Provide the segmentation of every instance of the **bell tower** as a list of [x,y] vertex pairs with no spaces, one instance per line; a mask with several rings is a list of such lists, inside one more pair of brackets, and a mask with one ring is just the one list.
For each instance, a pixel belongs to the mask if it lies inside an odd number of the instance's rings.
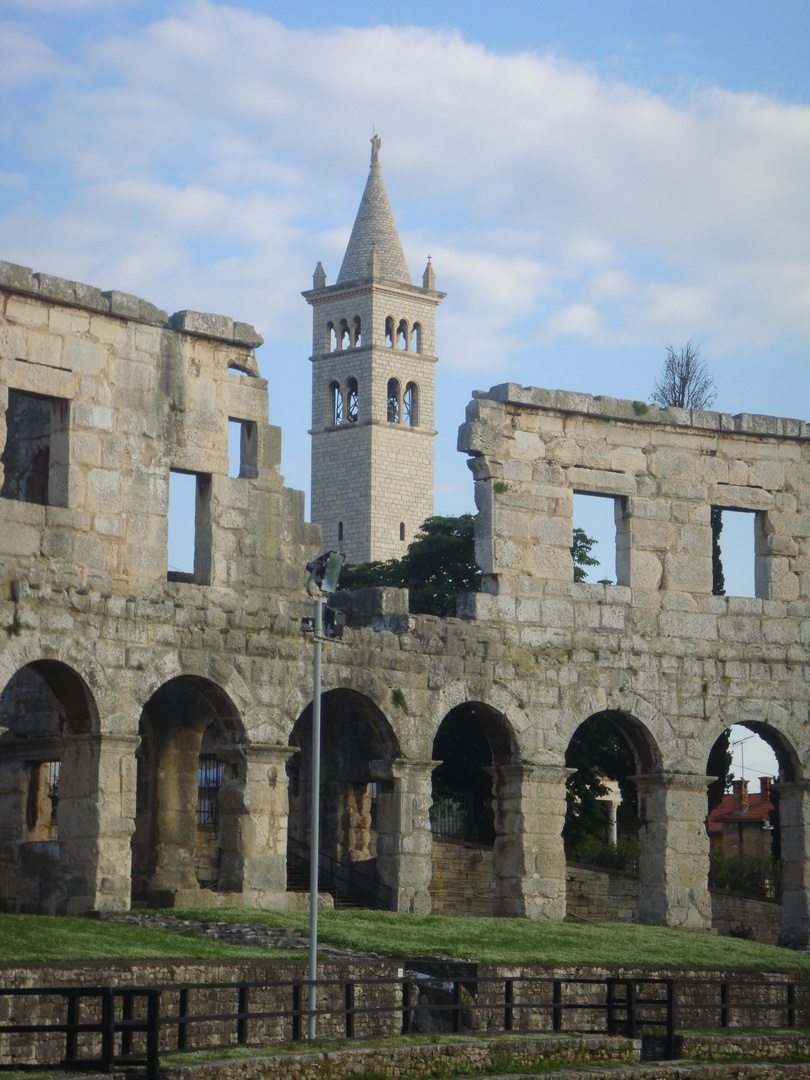
[[402,557],[422,522],[433,513],[433,482],[435,310],[447,294],[437,291],[430,256],[420,286],[412,284],[379,165],[380,138],[375,134],[372,141],[370,172],[336,283],[328,286],[321,262],[314,272],[312,289],[302,293],[313,309],[311,518],[322,526],[324,546],[343,552],[350,563]]

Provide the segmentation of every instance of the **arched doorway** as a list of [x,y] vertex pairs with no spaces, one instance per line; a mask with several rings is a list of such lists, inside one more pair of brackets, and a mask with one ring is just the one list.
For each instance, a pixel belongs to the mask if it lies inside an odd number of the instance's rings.
[[[706,773],[719,778],[709,788],[707,830],[711,847],[709,885],[714,891],[715,915],[721,930],[728,921],[747,930],[759,940],[765,940],[746,910],[744,898],[758,901],[781,902],[783,927],[780,943],[806,946],[810,921],[808,906],[807,840],[805,822],[806,793],[799,758],[790,742],[769,724],[747,721],[724,730],[711,749]],[[748,751],[739,752],[744,743]]]
[[515,747],[508,721],[499,711],[482,702],[471,701],[460,704],[449,711],[438,728],[431,756],[440,763],[433,771],[432,782],[431,830],[433,838],[433,874],[431,896],[434,911],[451,914],[491,915],[497,910],[498,882],[512,837],[506,824],[502,799],[505,791],[504,774],[515,758]]
[[652,740],[640,724],[619,711],[603,711],[588,718],[575,731],[566,750],[565,765],[572,771],[566,782],[566,820],[563,832],[567,859],[609,869],[624,869],[637,874],[639,851],[638,837],[640,825],[637,793],[631,777],[655,771],[656,757]]
[[662,772],[660,752],[650,732],[639,720],[622,710],[605,710],[590,716],[574,731],[566,751],[566,818],[563,832],[568,868],[569,913],[585,918],[609,920],[620,918],[667,922],[668,896],[659,888],[665,877],[667,801],[672,785]]
[[[139,729],[141,740],[138,750],[135,829],[132,839],[132,903],[163,906],[195,902],[201,889],[217,889],[231,876],[223,863],[223,838],[229,827],[223,792],[244,779],[245,735],[237,710],[227,694],[215,684],[203,678],[189,675],[176,677],[158,688],[143,708]],[[228,879],[229,892],[234,887]]]
[[6,910],[52,914],[87,905],[94,906],[96,861],[88,840],[86,820],[97,795],[97,770],[88,740],[98,729],[98,715],[92,692],[78,673],[59,661],[37,660],[19,669],[0,693],[0,723],[5,730],[0,738],[0,902]]
[[[319,878],[321,891],[331,891],[339,904],[344,901],[370,907],[397,906],[389,891],[394,887],[395,870],[386,865],[392,854],[385,840],[390,827],[387,822],[386,804],[392,795],[394,782],[388,774],[390,764],[400,757],[399,742],[383,713],[368,697],[348,689],[334,689],[321,695],[320,848]],[[288,743],[298,751],[289,759],[288,880],[290,888],[306,889],[309,875],[312,744],[312,707],[311,702],[296,720]]]

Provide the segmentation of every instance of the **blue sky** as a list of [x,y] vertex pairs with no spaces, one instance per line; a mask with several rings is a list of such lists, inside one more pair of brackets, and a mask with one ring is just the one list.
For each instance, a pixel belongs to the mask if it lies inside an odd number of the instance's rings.
[[383,137],[381,163],[410,269],[416,278],[432,254],[439,288],[448,293],[438,320],[436,511],[449,514],[473,509],[471,477],[454,441],[471,391],[505,381],[636,399],[648,398],[668,343],[698,342],[717,382],[719,409],[806,417],[810,328],[810,24],[806,2],[748,0],[483,2],[333,3],[88,0],[0,0],[0,258],[50,273],[140,295],[170,312],[185,308],[222,313],[255,324],[266,340],[258,361],[270,384],[271,421],[283,427],[283,471],[289,485],[309,487],[310,311],[301,297],[319,258],[334,282],[366,178],[372,123]]

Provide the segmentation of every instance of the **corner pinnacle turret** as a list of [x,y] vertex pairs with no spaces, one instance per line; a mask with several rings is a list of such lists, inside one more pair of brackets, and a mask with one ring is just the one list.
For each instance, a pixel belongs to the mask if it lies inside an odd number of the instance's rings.
[[375,134],[371,140],[372,145],[369,175],[337,280],[338,285],[356,281],[367,280],[371,275],[371,261],[375,259],[375,277],[399,284],[412,284],[381,172],[379,161],[380,137]]

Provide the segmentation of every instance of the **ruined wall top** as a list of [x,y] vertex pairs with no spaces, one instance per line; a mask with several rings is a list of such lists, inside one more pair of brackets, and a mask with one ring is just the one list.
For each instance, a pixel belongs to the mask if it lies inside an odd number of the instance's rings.
[[[690,605],[700,596],[711,596],[713,587],[713,510],[750,514],[756,598],[792,601],[810,597],[810,426],[802,420],[650,406],[642,402],[506,384],[475,394],[459,433],[459,449],[471,455],[478,509],[476,557],[484,572],[484,590],[501,596],[532,597],[573,582],[573,495],[594,495],[613,500],[616,527],[615,584],[639,591],[681,596],[677,603]],[[603,565],[611,577],[609,559]]]
[[95,287],[43,273],[35,273],[29,268],[0,260],[0,287],[11,292],[35,297],[82,309],[222,341],[257,348],[263,344],[263,339],[251,324],[236,321],[226,316],[184,310],[170,315],[154,305],[133,295],[115,290],[102,291]]

